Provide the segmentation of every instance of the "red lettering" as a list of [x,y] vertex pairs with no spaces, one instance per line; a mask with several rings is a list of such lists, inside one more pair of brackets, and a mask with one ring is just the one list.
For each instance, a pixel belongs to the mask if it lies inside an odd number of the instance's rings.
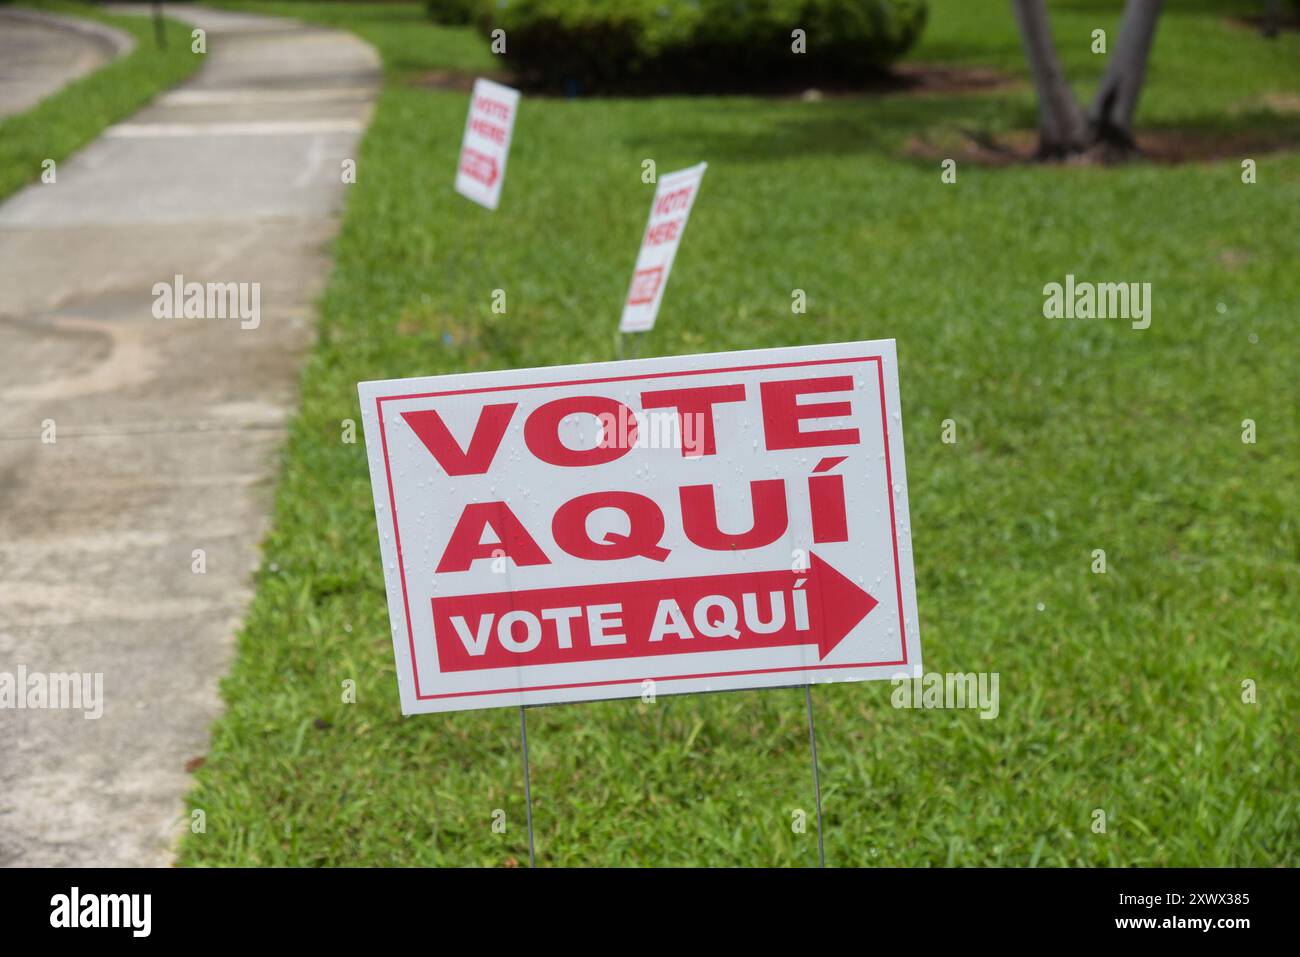
[[800,394],[851,391],[853,387],[852,376],[836,376],[816,379],[800,379],[760,383],[766,449],[776,450],[850,444],[859,444],[860,438],[858,429],[830,429],[808,432],[801,431],[799,425],[802,420],[846,416],[851,414],[851,405],[849,401],[801,404],[796,400]]
[[644,245],[653,246],[673,241],[677,236],[681,220],[671,220],[651,227],[647,231]]
[[[524,433],[527,446],[538,459],[549,464],[564,467],[582,467],[602,464],[618,459],[627,453],[636,439],[637,430],[633,423],[626,442],[619,443],[610,423],[618,422],[620,415],[632,417],[631,410],[616,400],[599,396],[575,396],[551,401],[540,406],[531,413],[526,421]],[[559,437],[559,424],[566,416],[583,413],[598,418],[602,431],[601,439],[594,448],[577,450],[565,446]]]
[[504,143],[506,136],[506,130],[492,123],[480,119],[476,119],[471,122],[471,129],[486,138],[498,143]]
[[[712,406],[719,403],[743,401],[745,392],[743,384],[676,389],[645,392],[641,394],[641,402],[644,409],[675,407],[678,411],[679,423],[683,437],[682,447],[683,457],[693,457],[716,454],[715,425]],[[688,424],[688,419],[703,424],[703,435],[694,435],[692,426]],[[691,442],[684,439],[689,428],[692,432]]]
[[501,101],[497,101],[480,95],[475,101],[475,109],[492,116],[494,116],[504,121],[509,117],[510,112],[510,108],[508,104]]
[[718,527],[715,493],[713,485],[684,486],[679,489],[683,528],[688,539],[699,547],[716,551],[727,551],[758,548],[771,544],[784,534],[788,526],[788,518],[784,483],[782,479],[754,480],[750,484],[754,521],[750,531],[738,534],[723,533]]
[[[590,560],[619,560],[640,556],[663,562],[670,552],[659,545],[665,526],[663,513],[652,499],[636,493],[617,491],[584,494],[569,501],[557,510],[552,523],[552,532],[557,545],[575,557]],[[623,511],[629,519],[629,531],[626,535],[612,532],[605,533],[602,543],[593,541],[587,531],[587,520],[591,513],[602,508],[614,508]]]
[[[848,541],[847,520],[843,479],[842,475],[814,474],[808,478],[808,487],[814,543]],[[823,458],[814,470],[815,473],[824,473],[844,462],[846,457]]]
[[485,406],[481,409],[468,450],[463,450],[451,434],[438,412],[434,410],[424,410],[400,413],[402,417],[449,476],[485,474],[489,469],[518,403],[505,403]]
[[[519,566],[550,564],[549,560],[505,502],[470,503],[465,507],[436,569],[437,573],[466,571],[478,558],[509,557]],[[483,531],[490,527],[499,541],[492,543],[482,543]]]
[[655,205],[654,215],[662,215],[686,208],[694,187],[685,187],[665,194],[659,200]]

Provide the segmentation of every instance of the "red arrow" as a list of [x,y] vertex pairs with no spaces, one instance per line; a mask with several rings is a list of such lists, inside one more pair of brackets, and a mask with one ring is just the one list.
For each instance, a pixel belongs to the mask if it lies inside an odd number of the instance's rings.
[[495,183],[498,177],[498,165],[495,157],[467,147],[462,150],[460,165],[460,170],[468,176],[481,182],[490,187]]
[[808,571],[772,571],[503,592],[432,599],[432,610],[440,670],[450,672],[715,651],[726,651],[813,644],[823,660],[879,602],[814,554]]

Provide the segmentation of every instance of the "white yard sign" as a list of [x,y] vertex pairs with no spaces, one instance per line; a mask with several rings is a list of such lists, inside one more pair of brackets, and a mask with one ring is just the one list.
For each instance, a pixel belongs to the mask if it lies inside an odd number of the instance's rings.
[[486,79],[477,79],[474,85],[458,164],[455,187],[458,193],[489,209],[495,210],[499,202],[520,95],[518,91]]
[[894,342],[889,340],[362,383],[359,388],[403,713],[412,713],[919,675],[921,662]]
[[666,284],[707,164],[702,164],[659,177],[648,222],[622,313],[619,330],[626,333],[649,331],[654,325]]

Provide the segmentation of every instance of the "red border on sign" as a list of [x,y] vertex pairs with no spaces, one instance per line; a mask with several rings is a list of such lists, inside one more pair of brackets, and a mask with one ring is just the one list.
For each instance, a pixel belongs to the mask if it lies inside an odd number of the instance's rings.
[[533,383],[375,397],[391,510],[416,698],[422,700],[555,690],[643,682],[645,678],[610,679],[597,681],[427,694],[421,694],[409,602],[384,421],[382,402],[576,385],[589,385],[659,378],[874,361],[877,365],[892,543],[896,580],[896,594],[900,619],[901,659],[896,661],[868,662],[744,670],[654,677],[655,681],[685,680],[758,674],[868,667],[902,666],[907,664],[906,628],[898,553],[897,532],[882,356],[877,355],[668,372],[586,379]]
[[[658,294],[663,283],[664,266],[663,265],[634,272],[633,278],[627,302],[628,306],[644,305],[653,302]],[[642,294],[633,299],[633,293],[636,289],[638,278],[646,278],[652,275],[656,276],[653,290],[649,295]]]

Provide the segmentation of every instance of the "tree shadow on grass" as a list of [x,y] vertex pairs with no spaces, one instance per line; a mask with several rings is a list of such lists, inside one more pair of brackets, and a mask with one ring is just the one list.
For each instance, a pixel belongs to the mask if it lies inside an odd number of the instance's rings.
[[[1177,0],[1177,2],[1166,4],[1161,16],[1184,16],[1203,17],[1207,15],[1244,15],[1262,12],[1265,7],[1265,0]],[[1119,17],[1123,6],[1115,0],[1056,0],[1052,5],[1052,12],[1088,13],[1103,17]],[[1284,6],[1290,0],[1280,0]]]
[[[1281,116],[1268,112],[1253,112],[1194,125],[1150,125],[1138,128],[1135,133],[1139,154],[1121,160],[1119,164],[1146,163],[1160,166],[1251,159],[1282,152],[1300,151],[1300,115]],[[950,158],[982,166],[998,167],[1037,163],[1037,132],[1031,129],[1017,129],[998,134],[954,128],[935,128],[909,138],[905,147],[906,156],[928,166],[941,159]],[[1114,165],[1113,155],[1099,152],[1069,159],[1068,165]]]
[[[660,149],[689,155],[707,144],[707,159],[746,164],[778,163],[801,157],[876,157],[928,168],[940,159],[953,158],[993,167],[1037,163],[1036,111],[1031,94],[1018,96],[908,97],[844,98],[810,102],[768,103],[765,110],[748,110],[743,103],[697,101],[693,110],[671,113],[671,124],[644,126],[623,142],[648,156]],[[1129,162],[1149,162],[1164,165],[1238,159],[1300,149],[1300,112],[1255,109],[1177,125],[1140,125],[1136,132],[1141,153]],[[1080,164],[1102,164],[1105,156],[1080,159]]]
[[749,110],[745,102],[695,101],[692,110],[671,113],[671,122],[640,127],[635,135],[623,139],[628,148],[650,154],[660,151],[689,154],[707,144],[708,160],[748,163],[780,162],[799,157],[873,155],[901,159],[908,138],[934,128],[1009,129],[1034,123],[1032,101],[1017,104],[1002,98],[965,96],[934,98],[835,98],[812,102],[785,101],[766,104],[764,110]]

